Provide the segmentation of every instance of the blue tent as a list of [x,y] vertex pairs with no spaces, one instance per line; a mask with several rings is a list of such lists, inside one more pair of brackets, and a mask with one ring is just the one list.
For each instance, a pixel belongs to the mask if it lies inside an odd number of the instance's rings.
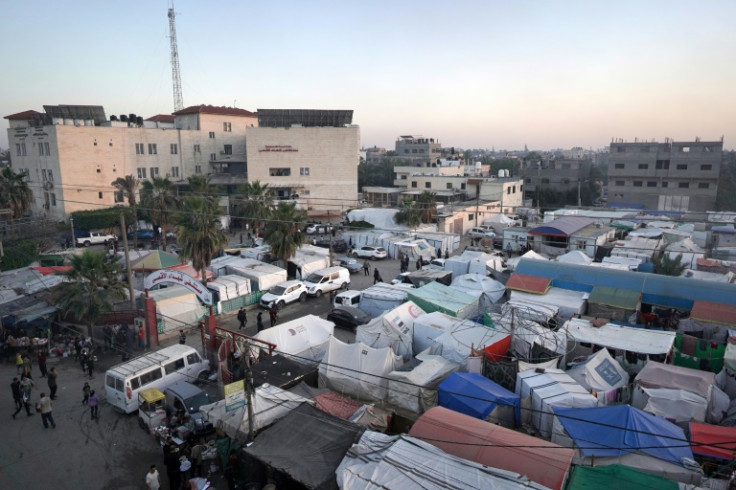
[[439,406],[480,419],[485,420],[492,411],[498,406],[514,406],[514,421],[517,426],[520,422],[520,397],[480,374],[470,373],[459,373],[455,372],[448,377],[438,386]]
[[687,445],[687,439],[682,429],[665,419],[650,414],[628,405],[617,405],[591,408],[555,408],[554,413],[583,456],[587,458],[616,457],[636,453],[640,453],[678,465],[682,464],[682,458],[693,459],[691,447]]

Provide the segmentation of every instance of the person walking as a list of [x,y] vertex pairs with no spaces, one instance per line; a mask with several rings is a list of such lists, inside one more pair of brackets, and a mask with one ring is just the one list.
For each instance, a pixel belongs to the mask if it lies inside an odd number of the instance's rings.
[[365,259],[363,265],[364,276],[368,276],[369,274],[370,268],[370,264],[367,259]]
[[57,375],[56,368],[52,367],[49,371],[47,377],[48,386],[50,391],[50,396],[51,400],[56,400],[56,394],[58,386],[57,385]]
[[95,394],[95,390],[91,390],[89,394],[89,398],[87,404],[90,409],[91,419],[98,419],[99,397]]
[[259,332],[263,330],[264,328],[262,317],[263,312],[261,311],[260,311],[257,316],[257,332]]
[[87,405],[88,403],[91,391],[91,388],[88,382],[85,382],[83,388],[83,396],[82,405]]
[[41,372],[41,376],[42,378],[47,376],[46,357],[46,353],[42,350],[41,349],[38,353],[37,357],[37,361],[39,368]]
[[377,282],[382,282],[382,279],[380,274],[377,268],[374,268],[374,276],[373,274],[374,280],[374,284],[379,283]]
[[32,392],[32,388],[36,387],[31,379],[24,375],[22,375],[20,383],[21,396],[21,400],[26,410],[28,416],[34,415],[33,414],[30,409],[30,403]]
[[185,330],[180,330],[179,337],[179,344],[180,344],[184,345],[186,342],[186,335],[184,331]]
[[422,263],[422,259],[420,256],[417,260],[416,265],[416,269],[417,271],[421,270],[423,264]]
[[247,322],[247,318],[245,310],[242,306],[238,311],[237,315],[237,319],[239,322],[239,330],[241,330],[245,328]]
[[143,326],[140,326],[138,330],[138,335],[139,347],[142,351],[144,349],[146,344],[145,341],[145,332]]
[[161,486],[160,479],[160,475],[154,463],[150,468],[146,475],[145,479],[147,490],[159,490]]
[[22,395],[20,385],[20,381],[16,376],[10,385],[16,410],[12,415],[13,419],[15,419],[16,415],[22,410],[24,406],[22,400]]
[[449,249],[445,249],[444,258],[447,259],[449,258]]
[[40,411],[44,428],[48,428],[50,422],[52,428],[57,428],[52,414],[53,407],[52,402],[49,397],[46,397],[45,393],[41,393],[39,401],[36,408]]
[[270,327],[271,326],[272,327],[276,324],[277,318],[277,314],[273,306],[269,308]]
[[24,373],[27,377],[32,379],[32,363],[28,354],[26,354],[23,358],[23,371]]
[[87,360],[87,370],[90,379],[93,379],[93,374],[96,357],[92,354],[90,352],[90,354]]
[[19,375],[23,374],[24,368],[24,363],[23,358],[20,352],[16,352],[16,361],[17,375]]

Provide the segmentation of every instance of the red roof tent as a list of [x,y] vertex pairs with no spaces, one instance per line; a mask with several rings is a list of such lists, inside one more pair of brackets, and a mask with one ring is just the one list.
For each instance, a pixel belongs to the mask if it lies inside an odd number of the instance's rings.
[[[168,270],[175,270],[181,272],[190,276],[197,280],[201,280],[201,275],[199,271],[196,271],[192,265],[188,263],[184,263],[186,264],[181,264],[172,266],[165,268]],[[208,269],[206,273],[208,280],[213,277],[213,272]]]
[[22,112],[6,116],[3,118],[10,120],[25,120],[32,119],[34,115],[39,115],[43,113],[33,110],[28,110]]
[[437,447],[450,454],[488,466],[518,473],[527,476],[530,480],[553,489],[561,489],[576,451],[524,434],[441,407],[434,407],[423,414],[412,427],[409,434]]
[[730,305],[699,300],[695,300],[690,315],[693,319],[723,324],[736,325],[736,305]]
[[717,426],[694,422],[689,423],[690,437],[693,453],[704,456],[714,457],[731,461],[736,459],[736,427],[729,427]]
[[546,293],[551,286],[551,280],[550,278],[513,273],[510,277],[506,284],[506,288],[518,291],[542,295]]
[[73,268],[70,266],[39,266],[31,268],[39,272],[44,276],[52,274],[63,273],[68,271]]
[[205,105],[198,105],[194,106],[191,106],[175,112],[172,115],[196,114],[198,113],[236,116],[257,117],[256,113],[242,109],[231,107]]

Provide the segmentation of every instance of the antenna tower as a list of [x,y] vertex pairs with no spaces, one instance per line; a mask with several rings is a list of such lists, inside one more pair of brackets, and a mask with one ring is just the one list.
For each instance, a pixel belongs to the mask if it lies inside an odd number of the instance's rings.
[[181,82],[179,61],[175,22],[175,13],[172,1],[172,6],[168,10],[170,37],[172,76],[174,103],[174,111],[178,111],[184,108]]

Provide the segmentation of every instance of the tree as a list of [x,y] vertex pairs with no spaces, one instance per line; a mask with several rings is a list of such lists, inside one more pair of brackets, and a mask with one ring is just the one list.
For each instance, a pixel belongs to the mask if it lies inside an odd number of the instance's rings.
[[682,254],[678,254],[673,260],[668,253],[664,253],[660,258],[654,260],[655,270],[657,274],[672,276],[680,276],[688,266],[682,263]]
[[415,201],[407,198],[402,201],[400,205],[400,209],[395,215],[394,219],[397,224],[402,224],[407,226],[411,229],[414,229],[422,223],[422,211]]
[[[11,213],[11,222],[23,216],[30,207],[33,200],[33,194],[31,190],[28,186],[28,172],[24,171],[17,173],[13,171],[10,167],[4,167],[0,173],[0,208],[9,209]],[[10,226],[14,229],[12,222]]]
[[436,193],[429,191],[425,191],[417,197],[417,202],[418,210],[421,214],[421,222],[426,223],[431,223],[435,219],[437,214]]
[[154,222],[158,224],[162,229],[161,237],[163,248],[166,251],[166,225],[169,224],[172,212],[179,202],[172,182],[167,178],[154,177],[151,183],[147,181],[143,183],[144,191],[142,194],[142,203],[148,214]]
[[282,261],[285,266],[289,259],[294,256],[296,250],[304,244],[305,238],[303,230],[306,219],[306,212],[296,209],[296,203],[290,202],[279,202],[277,207],[273,211],[270,219],[265,226],[265,240],[271,247],[271,254]]
[[140,180],[128,174],[127,176],[118,178],[111,183],[119,192],[122,192],[128,203],[132,211],[133,217],[133,230],[134,250],[138,248],[137,236],[138,226],[137,203],[137,194],[140,183]]
[[189,189],[191,194],[206,197],[211,199],[215,196],[215,191],[212,186],[208,177],[201,175],[193,175],[187,178],[189,185]]
[[180,255],[183,259],[191,260],[194,268],[201,273],[202,283],[206,285],[206,269],[223,246],[227,244],[227,238],[221,229],[221,223],[219,217],[219,208],[215,200],[202,196],[190,196],[184,199],[183,204],[177,215],[178,228],[177,232],[178,242],[181,248]]
[[268,184],[261,184],[260,181],[246,182],[239,189],[240,196],[237,201],[237,213],[250,227],[253,230],[254,236],[257,236],[263,225],[271,216],[273,204],[272,190],[268,188]]
[[[358,186],[360,190],[365,186],[392,186],[394,179],[394,161],[386,158],[375,164],[369,164],[365,162],[361,162],[358,167]],[[397,162],[396,165],[404,164],[409,166],[409,162]]]
[[92,337],[94,325],[102,313],[111,310],[115,299],[122,299],[126,297],[126,286],[122,279],[124,273],[122,266],[114,257],[91,251],[85,251],[82,255],[71,255],[71,268],[66,274],[71,281],[58,286],[61,291],[60,302],[64,317],[72,316],[78,320],[88,325],[88,335]]

